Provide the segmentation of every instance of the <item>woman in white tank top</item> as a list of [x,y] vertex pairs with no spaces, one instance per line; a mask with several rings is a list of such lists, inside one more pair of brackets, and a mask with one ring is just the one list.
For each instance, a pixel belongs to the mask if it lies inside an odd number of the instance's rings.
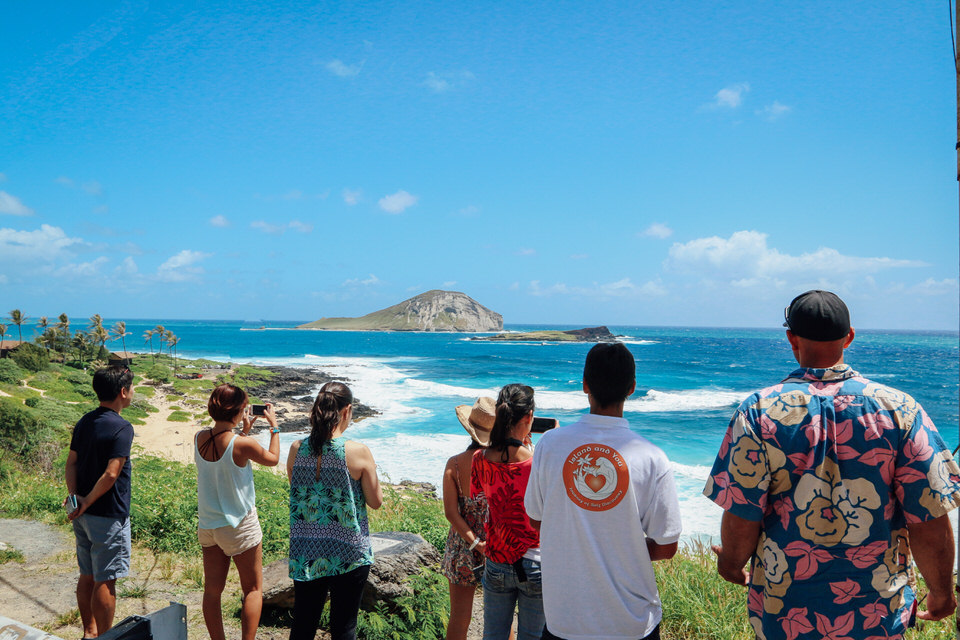
[[[262,606],[262,533],[256,511],[251,461],[267,466],[276,466],[279,461],[279,430],[272,404],[267,404],[264,414],[271,431],[269,450],[264,449],[256,440],[248,435],[257,418],[247,412],[248,400],[246,392],[234,385],[224,384],[214,389],[208,402],[208,410],[215,423],[211,428],[202,430],[195,435],[194,455],[198,477],[198,536],[203,552],[204,576],[203,615],[211,640],[225,640],[221,609],[221,598],[232,557],[239,574],[243,596],[241,619],[241,640],[254,640]],[[233,432],[238,426],[242,429],[240,435]]]

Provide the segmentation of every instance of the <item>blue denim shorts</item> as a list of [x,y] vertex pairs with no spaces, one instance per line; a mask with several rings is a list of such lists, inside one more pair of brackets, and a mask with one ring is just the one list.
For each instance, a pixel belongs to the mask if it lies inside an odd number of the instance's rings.
[[131,552],[131,533],[129,517],[121,519],[97,516],[84,513],[73,520],[78,566],[81,575],[92,575],[95,582],[104,582],[124,577],[129,574]]

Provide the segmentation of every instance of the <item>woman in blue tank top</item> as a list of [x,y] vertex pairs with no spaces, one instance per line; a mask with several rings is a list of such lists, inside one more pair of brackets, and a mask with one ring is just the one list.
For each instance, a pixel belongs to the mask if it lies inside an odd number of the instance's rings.
[[366,445],[348,440],[342,435],[352,422],[352,393],[345,384],[330,381],[321,388],[310,414],[311,432],[309,438],[293,443],[287,458],[287,471],[290,482],[290,535],[289,574],[295,585],[294,618],[290,640],[313,640],[328,592],[331,600],[330,631],[333,640],[354,639],[362,591],[373,562],[373,554],[369,536],[366,507],[380,508],[383,498],[373,457]]

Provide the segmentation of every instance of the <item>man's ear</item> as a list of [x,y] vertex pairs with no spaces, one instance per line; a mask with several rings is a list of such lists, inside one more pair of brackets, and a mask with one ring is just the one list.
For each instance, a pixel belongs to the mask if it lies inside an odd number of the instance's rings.
[[792,331],[788,330],[787,329],[786,334],[787,338],[793,350],[797,351],[799,347],[799,343],[797,337]]
[[582,389],[584,394],[590,395],[590,390],[588,385],[585,380],[582,383]]
[[628,397],[634,393],[636,389],[636,381],[634,381],[628,391],[627,396]]
[[843,347],[845,349],[849,347],[853,341],[855,337],[855,331],[853,327],[851,327],[847,336],[844,342]]

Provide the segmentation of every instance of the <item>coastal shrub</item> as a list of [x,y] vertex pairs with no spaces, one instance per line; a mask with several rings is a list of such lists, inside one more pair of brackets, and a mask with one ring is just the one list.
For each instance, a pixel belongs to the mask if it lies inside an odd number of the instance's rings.
[[190,422],[192,418],[189,413],[178,409],[171,412],[167,418],[167,421],[174,422]]
[[[394,640],[398,638],[438,639],[445,638],[445,631],[449,617],[448,586],[447,579],[433,569],[425,568],[418,574],[408,579],[413,592],[398,598],[395,606],[388,609],[384,603],[379,603],[374,611],[360,611],[357,624],[358,636],[368,640]],[[329,625],[329,605],[323,615],[323,624]]]
[[196,536],[197,522],[197,507],[196,468],[192,465],[186,465],[151,456],[137,457],[134,465],[134,481],[132,485],[131,508],[131,532],[133,540],[144,545],[157,554],[165,552],[199,554],[200,550]]
[[7,358],[3,359],[0,359],[0,382],[2,382],[17,385],[26,378],[26,377],[23,371],[14,360]]
[[265,564],[287,556],[289,543],[289,484],[286,476],[276,473],[272,470],[257,466],[254,472],[258,513],[263,533],[263,551]]
[[169,368],[161,364],[157,364],[151,366],[144,371],[144,376],[149,379],[155,384],[164,384],[169,382],[172,378],[172,373]]
[[135,389],[135,393],[146,397],[154,397],[156,392],[154,387],[148,386],[137,386]]
[[0,516],[28,518],[50,522],[66,523],[66,519],[62,504],[65,493],[62,471],[65,455],[60,456],[53,468],[57,473],[53,475],[42,473],[36,465],[28,465],[24,467],[29,473],[23,471],[20,466],[7,457],[12,455],[6,450],[0,448],[0,494],[3,498],[0,502]]
[[41,396],[39,392],[33,389],[17,384],[0,382],[0,390],[13,397],[24,399]]
[[45,349],[32,343],[22,343],[10,356],[23,370],[31,372],[37,372],[45,370],[49,364],[49,358]]
[[43,443],[54,441],[55,437],[55,432],[29,408],[21,404],[19,400],[8,398],[0,398],[0,447],[23,460],[28,460]]
[[82,404],[68,404],[49,397],[30,398],[27,406],[33,407],[40,418],[49,426],[58,429],[61,441],[65,442],[70,428],[88,411],[94,408],[93,404],[86,405]]

